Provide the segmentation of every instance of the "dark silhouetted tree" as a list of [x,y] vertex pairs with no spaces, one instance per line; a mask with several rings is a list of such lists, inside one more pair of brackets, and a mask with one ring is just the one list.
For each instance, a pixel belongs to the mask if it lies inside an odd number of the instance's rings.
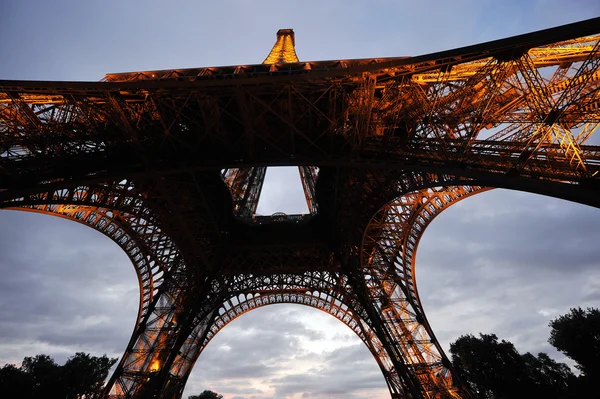
[[587,377],[598,380],[600,377],[600,309],[588,308],[584,310],[579,307],[577,308],[572,308],[570,312],[551,321],[549,325],[552,329],[550,334],[549,343],[577,363],[576,367]]
[[97,357],[82,353],[78,353],[68,359],[63,366],[58,365],[51,357],[43,354],[32,357],[25,357],[20,368],[13,365],[5,365],[0,371],[0,396],[9,398],[16,397],[24,399],[51,398],[70,399],[92,399],[99,398],[102,390],[104,381],[111,366],[115,363],[117,359],[111,359],[105,356]]
[[460,375],[470,387],[475,398],[493,399],[543,397],[548,398],[570,398],[576,378],[565,364],[555,362],[544,353],[540,353],[537,357],[529,353],[522,355],[517,351],[513,344],[505,340],[499,341],[495,334],[480,334],[479,337],[468,335],[459,337],[450,347],[452,362]]
[[557,362],[551,358],[545,353],[538,353],[537,357],[528,352],[522,356],[528,376],[525,388],[533,397],[556,398],[566,398],[575,397],[574,395],[577,384],[577,378],[566,364]]
[[54,359],[47,355],[41,354],[34,357],[25,357],[22,363],[21,369],[27,374],[31,376],[33,384],[31,388],[33,397],[37,398],[48,397],[49,394],[52,397],[63,397],[65,393],[60,382],[60,366],[55,363]]
[[188,399],[222,399],[224,395],[221,395],[209,390],[205,390],[199,395],[197,395],[189,396]]
[[105,355],[101,357],[89,356],[91,355],[80,352],[69,358],[61,368],[61,377],[63,385],[66,391],[65,399],[77,399],[84,395],[86,399],[98,398],[105,380],[111,367],[116,362],[116,358],[110,359]]
[[514,397],[515,390],[523,373],[523,361],[512,343],[503,340],[499,342],[497,336],[493,334],[480,334],[478,338],[472,335],[461,336],[449,346],[453,364],[465,381],[470,387],[473,394],[478,398],[504,398]]
[[32,388],[34,384],[32,376],[13,364],[7,364],[0,369],[0,396],[8,398],[13,398],[34,399]]

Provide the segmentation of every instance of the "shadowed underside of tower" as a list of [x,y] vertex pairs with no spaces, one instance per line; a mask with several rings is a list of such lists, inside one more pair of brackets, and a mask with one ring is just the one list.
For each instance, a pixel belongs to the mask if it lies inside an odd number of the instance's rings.
[[[371,351],[380,368],[393,398],[467,398],[471,396],[454,372],[428,322],[416,288],[415,257],[420,238],[431,221],[452,204],[488,189],[502,187],[548,195],[600,207],[600,149],[595,132],[600,124],[600,17],[561,27],[417,57],[297,62],[293,30],[279,30],[275,46],[263,64],[107,74],[103,82],[48,82],[0,81],[0,207],[52,214],[84,223],[110,237],[127,253],[137,272],[140,288],[140,307],[136,324],[125,352],[103,395],[114,398],[180,398],[193,365],[211,339],[232,320],[253,309],[275,303],[297,303],[323,310],[349,326]],[[255,215],[267,166],[298,166],[310,215]]]

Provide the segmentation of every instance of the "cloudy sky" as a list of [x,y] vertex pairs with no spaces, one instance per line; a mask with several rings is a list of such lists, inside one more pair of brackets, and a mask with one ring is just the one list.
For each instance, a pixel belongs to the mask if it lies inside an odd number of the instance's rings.
[[[0,1],[0,79],[69,80],[99,80],[108,72],[254,63],[260,63],[269,51],[279,27],[295,29],[297,51],[301,60],[417,55],[509,36],[585,19],[600,15],[598,0],[544,1],[396,1],[362,2],[349,0],[288,2],[232,1],[223,2],[177,1],[54,1]],[[600,306],[600,210],[527,193],[493,190],[462,201],[440,215],[427,230],[418,250],[417,282],[425,310],[435,332],[445,348],[461,334],[485,332],[510,340],[522,351],[547,351],[558,359],[564,359],[547,344],[549,320],[575,306]],[[137,310],[138,288],[133,268],[120,248],[99,233],[75,223],[44,215],[0,210],[0,363],[20,363],[23,357],[46,352],[61,362],[77,351],[120,356],[129,340]],[[346,326],[324,313],[297,305],[277,305],[260,309],[235,320],[212,341],[196,365],[183,397],[209,389],[225,394],[226,399],[299,398],[388,398],[384,380],[369,352]],[[283,169],[269,169],[260,212],[302,212],[303,203],[298,177]]]

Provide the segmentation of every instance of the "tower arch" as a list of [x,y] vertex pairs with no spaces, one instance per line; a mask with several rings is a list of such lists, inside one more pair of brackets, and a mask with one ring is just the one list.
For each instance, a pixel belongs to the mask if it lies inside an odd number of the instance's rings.
[[[409,368],[420,368],[422,372],[416,371],[422,387],[435,396],[437,392],[447,390],[452,392],[452,386],[462,384],[451,379],[457,375],[451,371],[451,364],[440,345],[426,317],[417,288],[416,279],[416,255],[419,243],[427,227],[441,212],[460,201],[477,194],[500,187],[477,185],[480,181],[433,174],[419,175],[412,174],[411,180],[413,191],[404,187],[401,181],[386,194],[391,196],[395,189],[402,194],[380,207],[366,224],[361,245],[361,268],[362,278],[368,288],[370,302],[391,330],[391,334],[401,349],[401,356]],[[529,188],[521,191],[535,193],[536,189]],[[545,192],[539,194],[554,197]],[[380,202],[386,197],[380,196]]]
[[164,338],[151,329],[158,329],[179,310],[178,297],[181,289],[170,276],[174,273],[181,272],[186,268],[176,245],[169,236],[160,228],[149,209],[125,180],[111,187],[78,186],[47,192],[36,193],[4,202],[0,205],[0,209],[44,214],[76,222],[96,230],[116,243],[125,253],[133,265],[139,285],[139,307],[132,334],[125,353],[121,359],[108,385],[133,390],[138,384],[136,380],[128,376],[128,370],[149,367],[158,354],[167,350],[164,344]]
[[175,361],[172,369],[171,374],[180,376],[181,382],[178,387],[172,387],[170,394],[181,395],[194,365],[213,338],[234,320],[254,310],[276,304],[295,304],[316,309],[328,314],[344,324],[360,339],[370,352],[381,371],[389,391],[394,398],[403,396],[403,389],[400,377],[394,368],[381,343],[369,323],[365,313],[360,308],[356,309],[347,304],[348,300],[341,295],[337,295],[307,286],[284,289],[273,286],[270,290],[248,291],[233,296],[219,304],[208,313],[195,331],[188,338],[181,355],[181,361]]
[[[451,367],[429,327],[416,290],[414,268],[416,247],[426,226],[443,208],[483,187],[503,187],[540,193],[598,206],[599,148],[584,144],[598,126],[598,93],[600,48],[597,18],[565,26],[423,56],[380,59],[297,62],[292,30],[280,30],[274,51],[263,64],[110,74],[101,82],[38,82],[4,81],[0,93],[0,129],[3,138],[0,153],[0,200],[5,207],[23,206],[80,220],[134,247],[141,245],[160,254],[164,269],[149,252],[139,251],[149,277],[147,308],[142,307],[132,339],[104,397],[177,399],[188,371],[216,319],[223,322],[220,306],[235,295],[254,294],[258,286],[273,286],[273,275],[289,285],[293,278],[313,273],[312,285],[296,284],[309,292],[343,295],[344,303],[361,314],[379,341],[400,379],[392,397],[470,397],[453,381]],[[307,201],[314,218],[286,218],[286,229],[265,223],[261,231],[243,225],[255,207],[265,166],[292,165],[303,168]],[[507,130],[482,138],[483,128],[509,125]],[[119,182],[122,178],[137,180],[139,187]],[[343,276],[332,283],[321,273]],[[240,220],[232,221],[230,204]],[[552,65],[551,75],[539,71]],[[276,246],[283,235],[287,244]]]

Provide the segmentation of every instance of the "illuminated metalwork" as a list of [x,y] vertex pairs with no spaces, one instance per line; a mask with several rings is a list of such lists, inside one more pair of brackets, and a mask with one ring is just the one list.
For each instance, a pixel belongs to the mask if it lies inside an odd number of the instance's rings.
[[[131,340],[104,394],[114,398],[179,398],[194,363],[208,342],[231,320],[255,308],[274,303],[299,303],[321,309],[347,324],[367,345],[381,368],[393,398],[432,398],[469,397],[434,336],[417,293],[415,275],[415,255],[420,238],[431,220],[454,202],[490,188],[501,187],[548,195],[599,207],[600,147],[593,145],[600,118],[600,18],[468,47],[416,57],[308,62],[297,61],[292,30],[279,30],[276,43],[264,64],[111,74],[101,82],[46,82],[0,81],[0,207],[53,214],[86,224],[113,239],[132,259],[140,284],[140,310]],[[298,166],[309,210],[307,215],[255,215],[267,166]]]
[[277,32],[277,40],[270,53],[262,63],[270,65],[277,64],[287,64],[300,62],[295,51],[295,35],[292,29],[282,29]]

